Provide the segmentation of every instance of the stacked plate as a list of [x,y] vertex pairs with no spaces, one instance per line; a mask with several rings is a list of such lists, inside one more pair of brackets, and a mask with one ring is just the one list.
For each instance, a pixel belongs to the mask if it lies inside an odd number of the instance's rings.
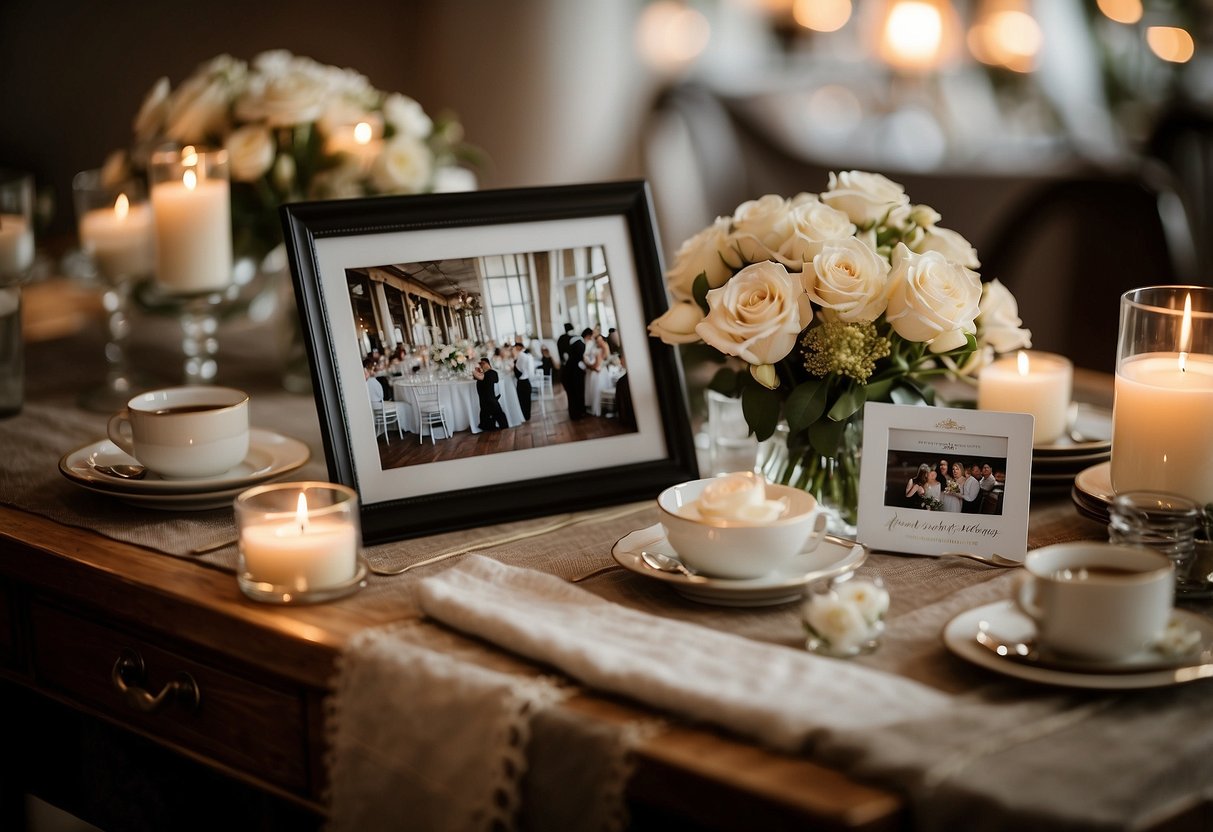
[[1047,445],[1038,445],[1033,448],[1032,489],[1034,494],[1053,491],[1063,493],[1069,491],[1077,476],[1086,469],[1108,461],[1111,455],[1112,415],[1109,410],[1085,403],[1078,403],[1068,434]]
[[1083,470],[1076,476],[1071,492],[1071,498],[1080,514],[1091,519],[1105,524],[1109,522],[1109,509],[1114,496],[1111,481],[1111,463],[1107,461]]
[[137,465],[137,461],[125,453],[108,439],[95,442],[68,453],[60,460],[59,469],[66,478],[84,489],[114,497],[132,505],[163,510],[203,510],[230,507],[235,497],[245,489],[298,469],[308,461],[311,452],[304,442],[266,430],[254,428],[250,430],[250,449],[244,460],[234,468],[220,476],[198,479],[168,479],[151,472],[138,479],[123,478],[108,472],[109,467]]

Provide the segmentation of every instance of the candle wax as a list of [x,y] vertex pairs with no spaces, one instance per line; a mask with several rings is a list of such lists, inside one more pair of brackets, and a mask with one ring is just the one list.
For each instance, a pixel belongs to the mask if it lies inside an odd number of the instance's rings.
[[1149,353],[1123,361],[1116,374],[1111,472],[1113,488],[1118,493],[1136,490],[1154,490],[1181,495],[1202,504],[1213,503],[1213,356],[1188,354],[1185,358],[1185,369],[1180,370],[1179,353]]
[[112,208],[101,208],[88,211],[80,220],[79,233],[82,244],[92,255],[102,276],[109,279],[146,275],[152,272],[154,260],[152,212],[147,204],[132,204],[125,216],[121,216]]
[[230,208],[230,186],[226,180],[205,179],[197,182],[194,188],[187,188],[183,182],[165,182],[154,185],[151,197],[155,220],[156,242],[156,278],[162,285],[177,292],[191,293],[221,290],[232,282],[232,250]]
[[1072,364],[1062,357],[1043,353],[1028,352],[1027,374],[1019,373],[1018,354],[1005,356],[983,368],[979,377],[978,408],[982,410],[1025,413],[1035,416],[1033,442],[1037,445],[1053,442],[1063,434],[1067,427],[1069,406],[1072,392]]
[[357,537],[353,523],[336,520],[311,520],[303,530],[295,519],[268,521],[260,525],[250,525],[240,529],[240,544],[246,571],[253,580],[299,591],[323,589],[339,585],[352,579],[356,571]]

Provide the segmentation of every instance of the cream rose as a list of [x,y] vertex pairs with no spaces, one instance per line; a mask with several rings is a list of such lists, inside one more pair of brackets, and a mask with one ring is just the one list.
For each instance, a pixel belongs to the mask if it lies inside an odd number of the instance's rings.
[[299,72],[279,75],[256,75],[250,79],[247,91],[237,100],[235,113],[242,121],[263,121],[268,127],[293,126],[315,121],[323,114],[327,90],[322,81],[311,74]]
[[430,184],[433,168],[433,155],[425,143],[412,136],[400,134],[385,143],[371,170],[371,180],[378,190],[385,193],[414,193],[422,191]]
[[937,251],[942,254],[948,259],[970,269],[976,269],[981,266],[975,248],[960,234],[950,229],[935,226],[930,228],[914,247],[915,252],[923,253],[929,251]]
[[168,78],[162,77],[155,84],[146,96],[140,107],[133,124],[136,142],[142,142],[150,141],[160,135],[168,112],[170,85]]
[[900,242],[893,253],[892,268],[889,278],[890,290],[887,312],[887,319],[896,333],[906,340],[929,343],[932,352],[944,352],[964,345],[966,333],[974,333],[981,295],[981,284],[976,273],[946,259],[940,252],[913,253]]
[[871,627],[856,604],[841,600],[834,593],[820,595],[811,595],[804,608],[804,620],[816,635],[832,647],[843,652],[857,648],[871,637]]
[[887,305],[887,286],[889,274],[889,264],[866,244],[852,237],[842,241],[826,243],[821,252],[815,256],[803,274],[804,287],[810,299],[825,309],[833,310],[839,320],[850,322],[872,322],[883,313]]
[[895,208],[910,204],[903,186],[879,174],[857,171],[830,173],[828,190],[820,195],[823,202],[846,213],[853,222],[860,226],[869,226],[885,217]]
[[650,323],[647,329],[650,335],[658,338],[666,344],[676,345],[696,342],[700,339],[695,327],[704,320],[704,312],[694,301],[680,301],[674,303],[665,313]]
[[979,337],[979,343],[990,346],[996,353],[1006,353],[1021,349],[1025,349],[1031,347],[1031,331],[1023,328],[1015,297],[999,280],[995,279],[983,285],[981,301],[979,303],[979,314],[976,320]]
[[750,263],[776,259],[776,254],[791,234],[790,210],[789,203],[781,196],[771,194],[740,204],[733,216],[733,240],[745,262]]
[[698,275],[703,272],[706,276],[709,288],[717,288],[725,284],[741,264],[739,254],[734,250],[730,234],[731,220],[727,217],[721,217],[682,244],[676,254],[673,265],[665,274],[666,285],[671,295],[677,300],[688,301],[693,300],[693,284]]
[[738,473],[716,478],[706,485],[695,504],[695,509],[702,518],[723,521],[738,521],[755,524],[767,524],[779,519],[787,510],[786,500],[766,500],[764,480],[752,473]]
[[226,147],[229,158],[231,176],[235,181],[251,182],[255,181],[265,174],[273,164],[276,150],[272,135],[266,128],[258,125],[247,125],[233,131],[227,138]]
[[788,215],[790,234],[776,255],[790,270],[800,271],[820,252],[826,243],[852,238],[857,228],[844,213],[821,202],[815,198],[807,199],[807,195],[801,194],[792,206]]
[[798,280],[787,272],[783,265],[775,262],[765,261],[745,267],[722,287],[707,292],[709,310],[704,320],[695,329],[703,341],[725,354],[737,356],[751,364],[773,364],[788,355],[794,347],[799,334],[812,320],[811,305]]
[[884,616],[889,606],[889,593],[883,588],[868,580],[855,579],[839,584],[836,589],[840,601],[854,605],[869,624],[874,624]]
[[228,124],[229,90],[227,82],[219,76],[198,76],[184,83],[170,99],[165,119],[164,133],[167,137],[182,143],[200,143],[210,136],[223,133]]
[[386,98],[383,104],[383,111],[386,119],[398,132],[420,139],[428,137],[433,129],[433,123],[429,116],[425,113],[420,104],[411,98],[398,93],[393,93]]

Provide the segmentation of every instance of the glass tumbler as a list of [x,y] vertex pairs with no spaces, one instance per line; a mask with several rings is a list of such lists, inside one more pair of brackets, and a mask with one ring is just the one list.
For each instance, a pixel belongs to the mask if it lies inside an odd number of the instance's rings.
[[35,253],[33,218],[34,184],[30,174],[0,168],[0,418],[14,415],[22,409],[24,396],[24,363],[21,321],[21,285],[31,275]]

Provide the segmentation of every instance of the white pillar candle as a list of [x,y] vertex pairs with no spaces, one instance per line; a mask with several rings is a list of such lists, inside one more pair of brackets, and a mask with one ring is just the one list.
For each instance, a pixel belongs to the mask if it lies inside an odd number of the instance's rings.
[[125,195],[120,195],[113,207],[88,210],[80,220],[79,233],[82,245],[91,253],[102,276],[108,279],[145,275],[152,272],[154,257],[152,211],[146,203],[131,204]]
[[230,187],[227,179],[202,178],[195,170],[187,167],[180,181],[166,181],[153,184],[151,196],[156,230],[156,277],[161,284],[176,292],[191,293],[214,291],[226,288],[232,281],[233,264],[230,210]]
[[270,515],[243,523],[239,532],[239,543],[246,573],[254,581],[301,592],[332,588],[353,579],[357,568],[358,534],[349,517],[337,516],[313,518],[309,514],[305,495],[300,493],[298,510],[294,516]]
[[1122,361],[1116,376],[1111,474],[1114,491],[1118,493],[1140,490],[1159,491],[1181,495],[1203,504],[1213,503],[1213,356],[1175,353],[1144,353]]
[[345,154],[353,159],[364,174],[369,170],[382,149],[382,141],[379,137],[382,132],[382,127],[378,122],[362,121],[352,125],[341,125],[336,127],[326,141],[326,151],[330,154]]
[[22,274],[33,265],[35,247],[33,231],[27,219],[19,214],[0,213],[0,276],[13,276]]
[[1014,355],[1004,356],[982,369],[979,377],[978,408],[982,410],[1029,413],[1035,417],[1033,440],[1036,445],[1047,444],[1059,438],[1066,430],[1072,391],[1072,363],[1064,357],[1049,353],[1022,351]]

